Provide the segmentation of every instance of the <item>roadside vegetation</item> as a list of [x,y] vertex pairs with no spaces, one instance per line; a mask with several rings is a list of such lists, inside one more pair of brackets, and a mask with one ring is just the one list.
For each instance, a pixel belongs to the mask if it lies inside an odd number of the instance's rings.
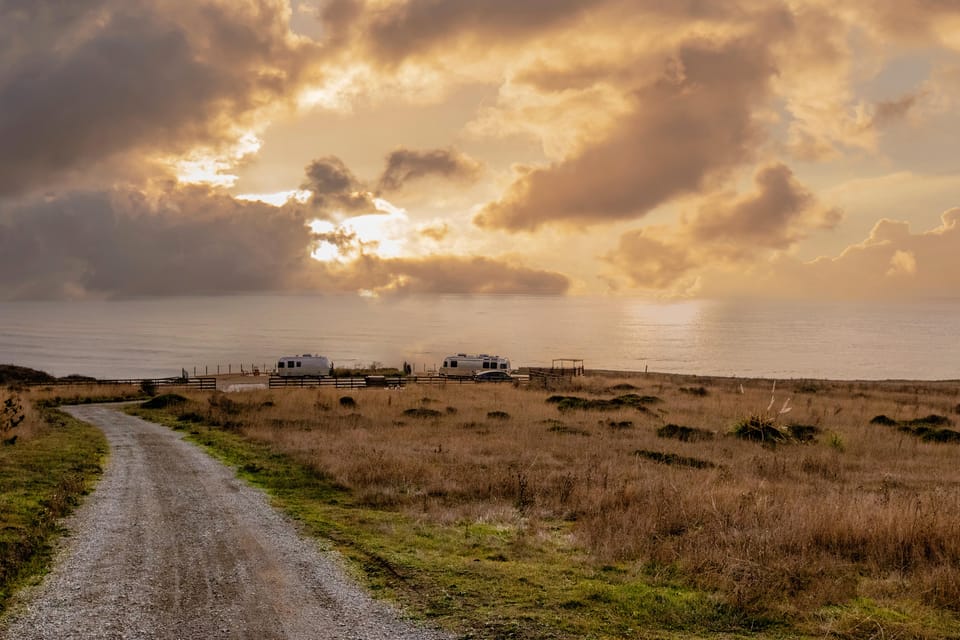
[[157,397],[143,414],[182,430],[264,489],[310,533],[326,539],[351,559],[371,588],[463,636],[479,638],[546,638],[695,637],[960,638],[960,446],[950,433],[960,418],[956,383],[880,383],[737,380],[649,374],[632,377],[588,376],[552,389],[506,385],[410,386],[401,390],[288,389],[231,394],[194,392]]
[[89,387],[24,387],[24,382],[46,382],[53,379],[43,373],[19,367],[4,366],[0,373],[7,374],[5,387],[0,387],[0,614],[4,612],[12,592],[43,574],[48,567],[57,537],[62,533],[62,518],[72,512],[100,475],[107,448],[106,440],[98,429],[78,421],[55,408],[60,404],[123,398],[142,397],[137,390],[124,387],[97,388],[96,397],[91,396]]

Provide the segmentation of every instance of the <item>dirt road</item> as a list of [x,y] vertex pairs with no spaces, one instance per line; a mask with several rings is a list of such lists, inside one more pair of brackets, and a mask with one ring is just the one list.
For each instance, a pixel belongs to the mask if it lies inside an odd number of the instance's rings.
[[119,412],[107,406],[94,405],[68,408],[70,414],[103,428],[111,445],[110,461],[98,487],[68,524],[72,533],[51,574],[16,606],[6,628],[0,628],[0,637],[8,640],[150,638],[193,640],[213,638],[288,639],[432,639],[446,636],[399,621],[394,611],[370,599],[346,578],[333,555],[319,550],[316,543],[299,538],[292,525],[270,507],[264,495],[237,480],[232,472],[168,429]]

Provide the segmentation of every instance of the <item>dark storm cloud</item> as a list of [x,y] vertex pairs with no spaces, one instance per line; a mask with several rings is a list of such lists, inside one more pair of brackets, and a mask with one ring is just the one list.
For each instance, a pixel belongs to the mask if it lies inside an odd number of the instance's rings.
[[385,191],[393,191],[398,190],[411,181],[431,176],[436,176],[457,180],[469,180],[477,177],[481,168],[478,162],[459,152],[452,149],[415,150],[401,148],[390,153],[387,158],[385,169],[379,180],[379,188]]
[[500,201],[488,205],[474,220],[480,226],[516,231],[532,230],[548,222],[566,222],[580,225],[639,217],[673,197],[700,189],[711,175],[734,168],[750,158],[763,134],[754,119],[754,110],[766,97],[774,68],[762,40],[744,39],[720,43],[699,40],[685,43],[665,67],[660,80],[634,91],[633,112],[619,121],[610,135],[586,147],[573,157],[542,167],[530,168],[514,182]]
[[98,163],[124,155],[139,163],[143,153],[178,153],[200,144],[216,145],[237,135],[235,128],[253,110],[286,96],[304,72],[306,47],[292,44],[284,18],[285,3],[277,0],[259,0],[242,4],[210,0],[194,2],[150,0],[0,1],[0,141],[0,196],[23,192],[90,169]]

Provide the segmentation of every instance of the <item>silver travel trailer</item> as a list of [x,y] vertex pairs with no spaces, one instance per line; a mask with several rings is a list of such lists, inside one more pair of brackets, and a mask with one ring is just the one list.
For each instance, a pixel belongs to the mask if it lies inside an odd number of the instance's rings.
[[279,359],[277,365],[277,375],[284,377],[329,376],[331,369],[331,364],[328,358],[318,355],[304,354],[296,356],[284,356]]
[[476,373],[487,370],[498,370],[509,371],[511,367],[509,359],[495,355],[481,354],[476,355],[461,353],[445,357],[438,374],[443,377],[473,377]]

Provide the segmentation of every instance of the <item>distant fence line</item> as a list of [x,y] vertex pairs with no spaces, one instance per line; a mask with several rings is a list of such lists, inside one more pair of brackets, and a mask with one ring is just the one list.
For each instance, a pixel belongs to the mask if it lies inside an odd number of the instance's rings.
[[304,376],[292,377],[270,376],[268,382],[269,388],[299,387],[313,388],[320,387],[349,388],[367,388],[384,387],[391,388],[404,387],[411,384],[426,385],[467,384],[496,384],[509,383],[522,384],[529,381],[529,377],[518,377],[511,380],[486,381],[480,382],[471,377],[411,376],[374,376],[352,377]]
[[200,376],[223,375],[230,375],[234,374],[259,376],[260,375],[272,375],[276,373],[275,367],[269,366],[265,363],[257,364],[253,363],[248,365],[244,363],[235,365],[231,363],[226,364],[194,366],[190,369],[184,368],[183,372],[190,376],[196,377]]

